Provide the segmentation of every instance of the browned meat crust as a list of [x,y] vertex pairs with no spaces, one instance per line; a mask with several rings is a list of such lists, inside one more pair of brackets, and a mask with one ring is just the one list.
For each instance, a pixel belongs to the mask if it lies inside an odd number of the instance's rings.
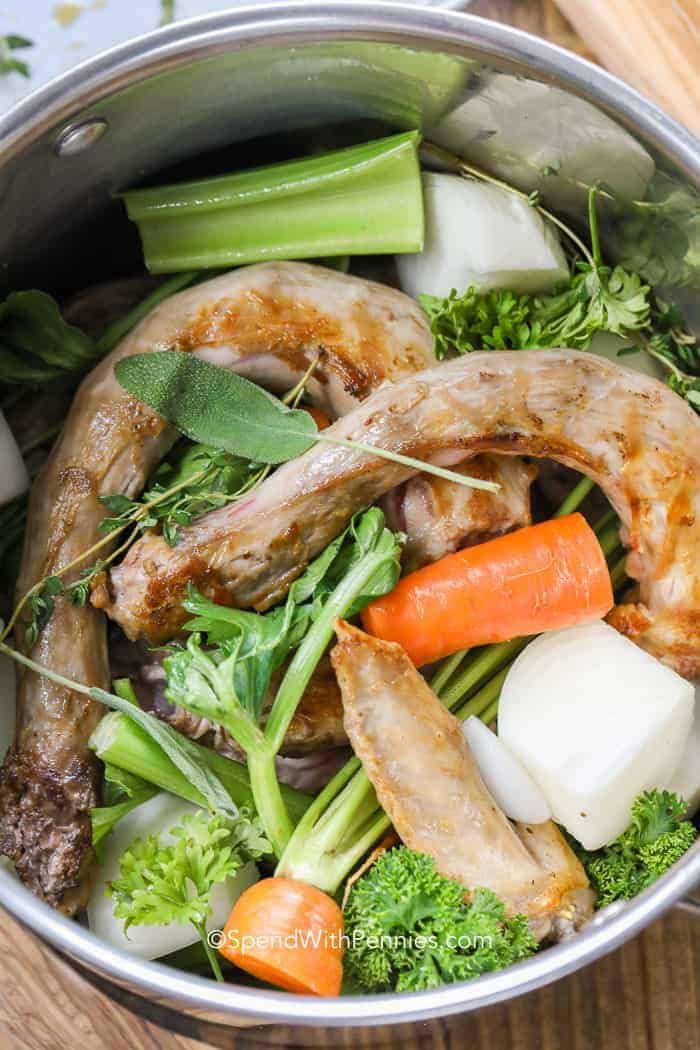
[[12,859],[21,879],[35,894],[70,915],[85,903],[85,890],[89,885],[88,876],[93,857],[89,811],[99,800],[99,772],[91,758],[77,755],[72,765],[60,771],[47,766],[42,755],[20,750],[15,746],[5,758],[0,799],[3,815],[0,831],[0,852]]
[[[173,296],[150,314],[83,382],[71,407],[64,430],[36,482],[31,497],[19,590],[21,595],[43,577],[60,571],[100,539],[99,525],[104,513],[99,496],[117,493],[134,496],[177,436],[160,418],[125,394],[113,375],[114,363],[126,355],[176,347],[220,356],[221,363],[285,388],[304,371],[319,345],[328,344],[329,353],[318,373],[311,395],[338,413],[353,403],[353,394],[382,379],[412,371],[432,360],[432,342],[425,318],[416,304],[398,292],[321,268],[293,263],[274,263],[241,269]],[[17,731],[14,746],[0,774],[0,848],[17,863],[21,876],[40,896],[69,913],[85,901],[89,888],[86,876],[92,860],[89,811],[97,801],[97,763],[85,745],[101,714],[101,706],[32,673],[23,673],[19,682]],[[61,600],[32,654],[37,661],[71,679],[105,688],[109,683],[104,618],[92,608],[77,608]]]
[[[638,642],[690,678],[700,677],[700,420],[686,403],[659,382],[592,355],[567,350],[473,353],[379,390],[327,432],[419,457],[461,452],[468,456],[487,451],[551,458],[583,471],[600,484],[622,520],[622,539],[628,548],[627,574],[639,583],[639,605],[614,611],[611,620]],[[212,513],[184,530],[174,550],[156,536],[143,537],[110,575],[108,613],[133,637],[143,635],[158,642],[174,634],[183,620],[181,603],[189,581],[224,605],[265,607],[277,600],[308,561],[347,523],[353,512],[372,503],[414,472],[377,457],[320,443],[303,456],[281,468],[244,503]]]
[[411,572],[463,547],[475,545],[493,537],[531,524],[530,489],[538,470],[520,458],[485,454],[470,459],[454,468],[456,472],[499,483],[500,489],[496,494],[465,487],[425,474],[413,478],[387,494],[381,502],[390,528],[406,533],[407,539],[402,554],[403,572]]

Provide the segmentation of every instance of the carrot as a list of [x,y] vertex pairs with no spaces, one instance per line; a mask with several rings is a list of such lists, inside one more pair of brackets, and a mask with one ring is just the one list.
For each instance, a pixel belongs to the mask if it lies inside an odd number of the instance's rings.
[[340,992],[343,973],[342,963],[344,926],[342,912],[333,898],[310,884],[282,877],[266,878],[247,889],[236,902],[224,929],[224,942],[219,950],[226,958],[240,968],[262,980],[292,992],[322,996],[337,996]]
[[382,639],[400,643],[418,667],[462,649],[561,628],[604,616],[613,607],[613,594],[605,556],[592,529],[579,513],[515,531],[492,541],[454,553],[403,578],[393,592],[372,602],[361,614],[365,630]]
[[317,425],[319,431],[326,429],[327,427],[331,425],[331,421],[327,414],[322,410],[313,406],[302,406],[305,411],[313,418]]

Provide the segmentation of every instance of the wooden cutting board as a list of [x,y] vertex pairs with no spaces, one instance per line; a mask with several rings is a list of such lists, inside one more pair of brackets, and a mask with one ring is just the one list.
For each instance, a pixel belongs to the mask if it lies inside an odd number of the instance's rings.
[[[551,986],[507,1004],[456,1019],[412,1026],[410,1033],[385,1028],[371,1032],[319,1033],[308,1046],[367,1049],[381,1045],[389,1050],[569,1050],[699,1050],[700,1041],[700,923],[676,911],[656,923],[641,936],[594,965]],[[236,1050],[251,1050],[266,1045],[261,1034],[214,1027],[123,996],[119,1002],[77,972],[5,914],[0,911],[0,1050],[59,1050],[63,1047],[98,1050],[201,1050],[214,1046]],[[666,87],[653,73],[658,56],[647,20],[669,10],[698,13],[696,0],[656,0],[656,4],[635,0],[565,0],[583,36],[579,36],[550,0],[478,0],[470,10],[540,35],[592,59],[611,29],[600,32],[593,11],[612,20],[645,9],[644,54],[628,46],[629,68],[613,64],[618,58],[605,52],[615,72],[632,80],[637,66],[649,79],[648,94],[664,105]],[[267,1034],[279,1050],[297,1047],[293,1030],[280,1028]],[[687,95],[695,92],[693,108],[677,112],[697,128],[697,81],[687,85]]]
[[557,4],[601,63],[617,75],[660,104],[664,109],[696,134],[700,131],[700,0],[557,0]]

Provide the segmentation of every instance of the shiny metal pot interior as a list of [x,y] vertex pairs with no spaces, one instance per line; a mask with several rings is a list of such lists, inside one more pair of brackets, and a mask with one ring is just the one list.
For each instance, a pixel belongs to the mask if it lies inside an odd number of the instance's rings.
[[[203,153],[225,147],[229,166],[245,159],[244,140],[279,132],[290,146],[303,128],[368,119],[392,127],[421,126],[426,134],[529,189],[540,188],[555,208],[583,216],[586,192],[573,179],[605,182],[622,195],[641,196],[649,180],[668,180],[682,196],[700,187],[700,143],[639,95],[599,69],[559,49],[513,29],[460,14],[373,3],[315,2],[243,9],[169,27],[92,60],[29,97],[0,120],[0,283],[4,288],[45,287],[61,292],[125,270],[138,259],[135,242],[110,193]],[[0,869],[0,904],[47,941],[111,983],[198,1017],[235,1026],[275,1022],[314,1026],[398,1023],[466,1011],[532,990],[591,962],[640,930],[700,881],[700,846],[636,901],[601,911],[583,934],[510,969],[465,984],[417,994],[320,1000],[215,983],[130,957],[97,941],[86,929],[59,916],[28,893],[6,869]],[[676,292],[691,318],[698,312],[692,245],[700,221],[690,205],[687,229],[675,229],[658,281],[683,284]]]

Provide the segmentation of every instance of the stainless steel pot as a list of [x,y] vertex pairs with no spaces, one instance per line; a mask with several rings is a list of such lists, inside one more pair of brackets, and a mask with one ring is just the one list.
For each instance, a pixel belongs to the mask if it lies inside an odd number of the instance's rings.
[[[669,182],[681,196],[700,186],[700,143],[634,91],[596,67],[527,34],[467,15],[376,3],[314,2],[242,9],[176,25],[111,50],[36,92],[0,119],[0,283],[9,287],[37,286],[61,289],[120,269],[134,247],[121,236],[126,226],[109,198],[112,191],[207,150],[270,133],[366,118],[396,126],[421,124],[426,133],[529,188],[541,188],[561,210],[582,212],[585,195],[574,179],[603,180],[619,192],[640,195],[649,179]],[[467,1011],[533,990],[593,961],[635,934],[700,882],[700,846],[637,900],[600,911],[583,934],[508,970],[427,993],[321,1000],[210,982],[133,958],[96,940],[86,929],[61,917],[28,893],[7,870],[0,869],[0,904],[50,944],[114,984],[194,1016],[235,1026],[274,1022],[313,1026],[367,1025],[404,1022]],[[667,246],[671,258],[659,274],[666,284],[681,281],[680,296],[692,312],[698,255],[687,249],[695,233],[692,194]]]

